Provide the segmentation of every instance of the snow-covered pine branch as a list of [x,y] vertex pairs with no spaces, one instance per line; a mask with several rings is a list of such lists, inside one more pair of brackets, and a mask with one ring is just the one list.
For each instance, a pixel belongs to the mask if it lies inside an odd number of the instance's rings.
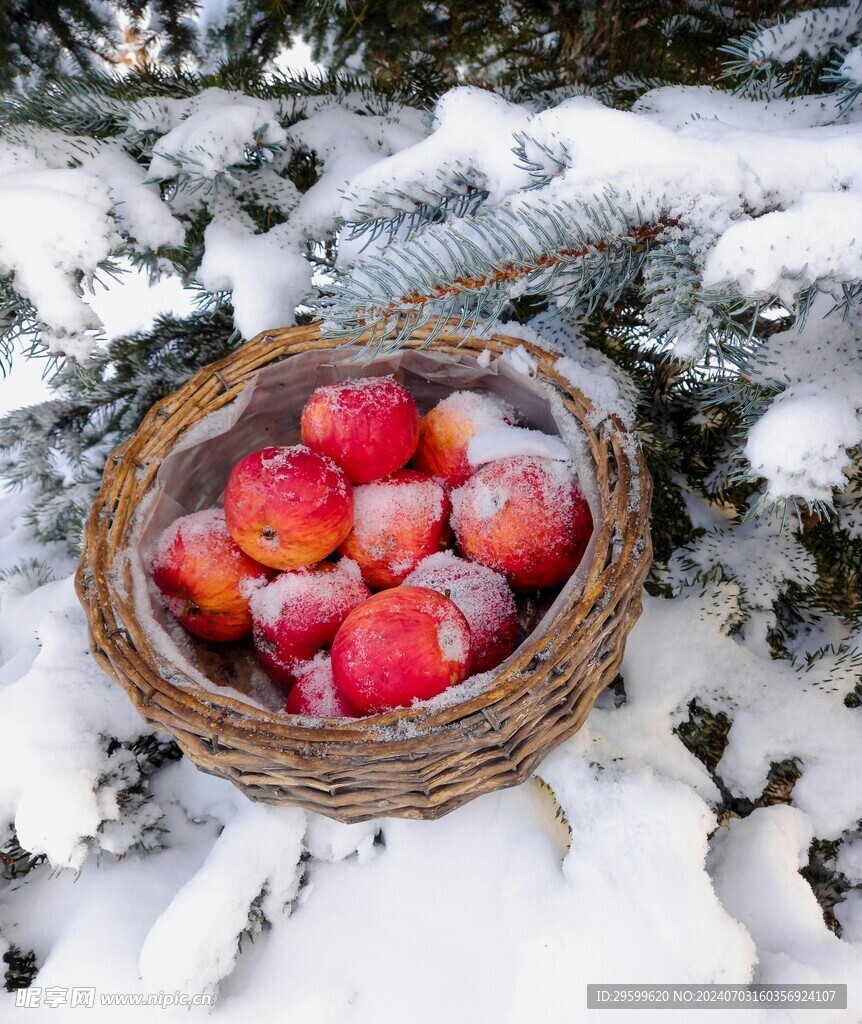
[[[817,292],[845,298],[862,278],[858,240],[862,235],[862,129],[852,111],[831,102],[754,101],[705,89],[658,89],[644,95],[630,112],[612,110],[589,98],[572,98],[537,114],[470,87],[449,93],[439,105],[432,134],[414,146],[376,163],[351,183],[351,203],[390,214],[387,196],[395,192],[421,203],[430,183],[468,181],[488,196],[461,217],[418,227],[405,239],[369,248],[345,267],[323,309],[330,334],[351,339],[369,330],[375,343],[395,345],[416,324],[443,314],[473,325],[492,322],[523,295],[545,295],[554,306],[587,314],[601,298],[612,308],[627,287],[639,289],[646,302],[646,344],[660,343],[677,359],[705,362],[708,374],[724,368],[753,381],[750,365],[762,357],[771,319],[807,308]],[[746,443],[752,475],[765,477],[769,501],[794,499],[828,504],[850,463],[847,453],[862,439],[855,363],[847,354],[859,350],[852,319],[833,311],[826,328],[818,322],[837,302],[818,303],[816,317],[798,316],[793,332],[799,355],[797,377],[770,381],[773,400]],[[786,431],[788,419],[810,408],[824,383],[826,361],[810,352],[829,333],[836,362],[846,369],[841,388],[828,387],[831,414],[800,433]],[[486,121],[514,130],[506,147],[497,137],[487,152],[463,126]],[[514,149],[502,170],[499,152]]]
[[791,63],[803,55],[812,60],[824,58],[834,49],[844,50],[858,42],[862,29],[862,3],[855,0],[848,4],[831,7],[823,7],[797,14],[780,22],[774,26],[766,27],[754,33],[748,48],[749,61],[756,66],[770,61],[783,64]]
[[231,292],[237,327],[246,338],[269,326],[293,323],[296,307],[311,294],[313,265],[307,259],[309,248],[334,235],[343,184],[375,161],[423,137],[422,112],[378,92],[374,98],[351,77],[328,76],[317,83],[307,76],[290,79],[264,75],[248,85],[252,94],[220,87],[218,75],[207,79],[147,72],[124,79],[101,78],[47,85],[33,95],[9,99],[0,112],[0,268],[7,351],[20,336],[44,350],[83,359],[92,352],[102,326],[85,297],[95,280],[121,258],[146,265],[155,273],[174,268],[212,293]]
[[418,244],[393,244],[377,257],[362,262],[322,308],[330,334],[352,340],[370,333],[369,344],[395,348],[410,331],[432,319],[442,328],[447,317],[460,316],[462,325],[479,326],[497,319],[513,295],[555,295],[562,306],[578,304],[587,311],[603,300],[612,306],[618,296],[617,289],[642,262],[651,242],[669,226],[664,223],[649,225],[632,224],[609,195],[585,208],[582,222],[572,220],[569,209],[523,204],[493,211],[495,216],[479,215],[454,226],[433,226],[423,230]]

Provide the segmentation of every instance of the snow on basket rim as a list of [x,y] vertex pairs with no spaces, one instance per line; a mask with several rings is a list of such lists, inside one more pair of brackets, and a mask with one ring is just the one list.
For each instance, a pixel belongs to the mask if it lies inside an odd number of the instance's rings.
[[[150,411],[138,431],[114,453],[86,527],[84,550],[75,583],[88,616],[92,652],[98,663],[122,685],[142,716],[157,728],[168,730],[197,767],[235,782],[251,799],[301,806],[351,823],[385,815],[435,819],[480,794],[523,782],[554,747],[580,727],[599,693],[617,674],[626,637],[640,611],[641,586],[652,556],[647,516],[652,486],[636,438],[615,413],[596,423],[594,405],[555,369],[555,360],[539,347],[501,333],[481,340],[456,330],[442,330],[426,348],[431,326],[415,330],[404,349],[386,360],[393,371],[407,373],[404,360],[439,380],[443,374],[453,387],[471,386],[489,368],[509,391],[520,378],[552,405],[567,408],[579,425],[577,441],[595,462],[600,528],[595,531],[596,551],[577,599],[563,591],[560,609],[541,638],[529,637],[480,694],[443,708],[411,707],[351,721],[298,721],[280,713],[261,711],[215,688],[203,688],[190,679],[182,688],[163,676],[158,658],[136,618],[128,589],[111,578],[112,568],[120,572],[135,507],[157,487],[158,466],[167,454],[185,456],[185,469],[193,477],[198,455],[181,440],[205,416],[234,402],[248,409],[247,387],[260,367],[290,358],[288,374],[312,359],[321,382],[357,368],[313,325],[262,334],[225,359],[206,368]],[[500,359],[517,349],[530,358]]]

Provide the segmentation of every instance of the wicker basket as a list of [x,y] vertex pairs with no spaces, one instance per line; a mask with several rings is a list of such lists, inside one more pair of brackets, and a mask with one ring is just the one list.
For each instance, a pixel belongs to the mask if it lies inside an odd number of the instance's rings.
[[[304,351],[332,348],[313,325],[262,334],[225,359],[201,370],[181,389],[153,407],[136,433],[112,454],[86,527],[84,549],[76,579],[79,597],[88,614],[92,653],[102,668],[122,685],[145,721],[172,734],[185,754],[202,770],[233,781],[253,800],[301,806],[349,823],[380,816],[437,818],[482,793],[522,783],[546,755],[581,726],[601,690],[617,675],[627,634],[641,610],[641,588],[652,558],[648,518],[651,482],[635,439],[614,416],[590,427],[591,404],[554,370],[552,357],[521,340],[499,335],[480,341],[452,333],[438,334],[429,349],[460,356],[489,349],[494,356],[521,345],[538,361],[537,377],[553,387],[570,413],[582,423],[596,467],[601,511],[594,557],[580,596],[569,598],[542,637],[529,636],[481,694],[439,709],[407,708],[359,720],[324,720],[318,727],[276,712],[260,711],[231,696],[203,689],[191,678],[158,671],[159,658],[112,573],[126,543],[134,511],[152,488],[161,461],[200,418],[234,401],[262,367]],[[408,345],[420,348],[428,334],[420,329]]]

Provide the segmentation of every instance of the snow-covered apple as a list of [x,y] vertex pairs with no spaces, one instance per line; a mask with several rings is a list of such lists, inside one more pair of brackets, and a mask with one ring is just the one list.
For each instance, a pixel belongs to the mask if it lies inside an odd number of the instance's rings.
[[340,554],[356,561],[366,582],[376,590],[397,586],[424,557],[446,546],[452,537],[448,522],[450,503],[444,488],[436,481],[418,471],[403,469],[382,480],[356,486],[354,490],[354,528],[339,548]]
[[497,666],[515,649],[519,627],[517,608],[512,591],[503,575],[477,562],[466,561],[450,551],[442,551],[426,557],[405,580],[405,586],[417,586],[430,588],[450,598],[464,614],[470,628],[472,640],[471,671],[475,673],[485,672]]
[[459,487],[472,475],[474,468],[468,459],[468,447],[470,440],[482,430],[514,422],[515,412],[506,402],[496,396],[480,392],[463,391],[453,393],[442,400],[421,419],[418,446],[411,462],[415,468],[428,475],[439,479],[451,488]]
[[322,649],[330,645],[339,627],[350,611],[369,597],[370,592],[362,580],[358,566],[347,559],[337,563],[321,562],[313,566],[282,573],[267,586],[255,592],[251,600],[254,643],[260,662],[271,677],[282,684],[288,684],[294,680],[298,666],[309,661]]
[[465,556],[503,573],[515,591],[527,591],[561,584],[571,575],[583,557],[593,528],[591,513],[574,471],[569,464],[547,458],[521,456],[501,459],[482,466],[469,480],[452,494],[452,524],[458,546]]
[[274,570],[256,561],[243,552],[230,536],[222,509],[206,509],[181,517],[164,530],[157,541],[151,561],[152,578],[170,612],[194,635],[213,641],[234,641],[246,635],[253,629],[249,599],[275,575]]
[[284,710],[290,714],[315,717],[356,718],[360,715],[339,690],[334,682],[330,658],[322,652],[312,660],[299,668],[296,681],[288,694]]
[[344,473],[331,459],[302,445],[286,447],[269,447],[250,454],[236,463],[230,475],[224,497],[225,516],[231,535],[245,552],[264,564],[283,570],[314,564],[329,555],[349,534],[353,524],[353,490]]
[[331,652],[332,671],[336,684],[349,703],[362,714],[372,714],[407,705],[416,700],[430,699],[468,676],[471,662],[471,635],[465,616],[450,599],[428,588],[402,586],[375,595],[351,612],[337,633]]
[[304,407],[301,417],[301,432],[303,443],[334,460],[342,468],[352,483],[366,483],[386,476],[405,465],[415,452],[419,434],[419,414],[414,400],[409,391],[391,377],[365,377],[323,385],[315,390]]

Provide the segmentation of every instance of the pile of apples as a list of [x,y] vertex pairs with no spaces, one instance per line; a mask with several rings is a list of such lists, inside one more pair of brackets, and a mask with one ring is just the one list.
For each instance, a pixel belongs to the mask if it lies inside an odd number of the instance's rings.
[[431,698],[472,675],[496,667],[516,648],[519,626],[514,594],[562,584],[580,563],[594,524],[572,463],[543,454],[501,455],[511,431],[522,451],[524,435],[562,444],[559,440],[514,426],[515,410],[497,397],[479,392],[453,392],[421,419],[411,393],[392,377],[366,377],[320,386],[307,401],[301,416],[301,445],[263,448],[242,458],[231,470],[222,507],[198,511],[174,521],[158,538],[151,564],[152,578],[167,608],[189,632],[211,641],[234,641],[251,634],[260,663],[271,678],[287,689],[286,712],[316,717],[362,717]]

